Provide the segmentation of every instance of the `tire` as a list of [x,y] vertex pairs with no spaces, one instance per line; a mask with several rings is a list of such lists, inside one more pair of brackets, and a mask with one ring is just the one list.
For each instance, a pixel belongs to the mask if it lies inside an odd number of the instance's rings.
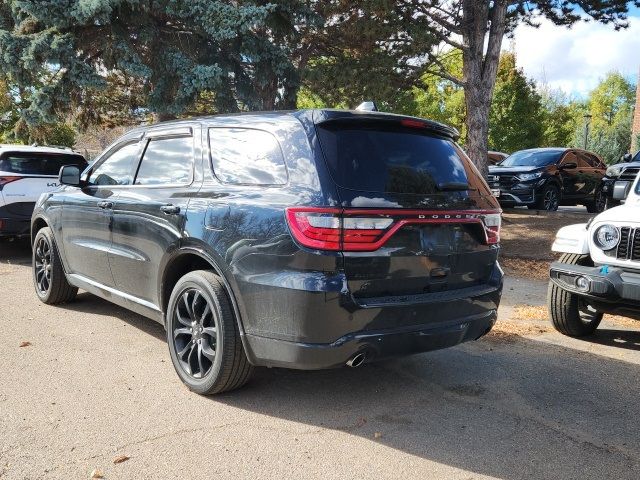
[[608,200],[602,191],[603,190],[598,190],[595,194],[595,201],[586,203],[585,205],[587,209],[588,213],[600,213],[607,209]]
[[[548,290],[548,306],[551,320],[553,325],[556,330],[565,335],[573,337],[582,337],[592,334],[598,327],[604,314],[596,311],[592,308],[579,296],[569,292],[559,287],[550,280]],[[560,257],[559,262],[571,265],[592,266],[593,264],[588,255],[564,254]]]
[[253,368],[248,361],[241,340],[238,326],[228,294],[218,276],[214,272],[201,270],[188,273],[177,282],[170,297],[166,314],[167,338],[172,362],[179,377],[190,390],[203,395],[212,395],[236,389],[244,385],[250,378]]
[[45,304],[54,305],[65,303],[74,300],[78,292],[78,288],[73,286],[68,283],[60,258],[51,229],[47,226],[38,231],[34,241],[32,255],[32,269],[34,286],[39,299]]
[[551,184],[547,184],[541,191],[538,199],[535,204],[536,209],[540,210],[551,211],[557,211],[560,201],[560,191],[557,186]]

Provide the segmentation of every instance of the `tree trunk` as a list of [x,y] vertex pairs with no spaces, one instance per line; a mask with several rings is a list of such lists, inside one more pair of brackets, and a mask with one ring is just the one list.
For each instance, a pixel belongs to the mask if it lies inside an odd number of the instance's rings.
[[465,150],[476,166],[485,177],[488,172],[488,141],[489,119],[489,112],[491,104],[491,94],[474,85],[468,85],[465,90],[466,116],[466,125],[467,129]]
[[463,76],[466,111],[466,150],[472,160],[484,176],[488,170],[488,145],[489,115],[500,56],[501,47],[506,28],[507,0],[484,1],[472,0],[463,0],[463,41],[465,45],[463,52]]

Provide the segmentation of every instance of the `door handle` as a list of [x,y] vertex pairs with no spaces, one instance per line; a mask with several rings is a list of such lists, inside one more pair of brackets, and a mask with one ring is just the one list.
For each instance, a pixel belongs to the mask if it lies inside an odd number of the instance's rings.
[[175,215],[180,213],[180,208],[181,207],[170,204],[168,205],[164,205],[160,207],[160,210],[164,213],[168,215]]
[[97,204],[99,208],[105,209],[109,209],[113,207],[113,202],[107,201],[101,201]]

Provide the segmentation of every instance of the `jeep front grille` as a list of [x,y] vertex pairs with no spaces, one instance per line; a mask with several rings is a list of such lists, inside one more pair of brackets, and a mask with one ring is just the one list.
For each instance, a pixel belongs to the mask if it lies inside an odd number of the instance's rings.
[[616,258],[624,260],[640,260],[640,228],[633,229],[629,227],[622,227],[620,230],[620,241],[616,253]]

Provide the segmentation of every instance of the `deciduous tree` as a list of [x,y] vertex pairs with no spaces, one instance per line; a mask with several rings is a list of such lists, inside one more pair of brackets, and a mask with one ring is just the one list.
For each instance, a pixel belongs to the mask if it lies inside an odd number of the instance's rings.
[[[467,111],[466,122],[466,148],[471,157],[482,170],[486,170],[486,157],[489,126],[489,115],[495,84],[503,38],[514,30],[519,23],[535,24],[537,19],[545,17],[558,25],[568,26],[583,19],[613,24],[615,28],[625,27],[629,5],[640,5],[639,1],[611,0],[541,0],[537,1],[513,0],[406,0],[396,2],[404,8],[414,9],[416,18],[426,17],[430,22],[429,31],[443,43],[462,52],[463,62],[462,76],[453,76],[440,65],[436,56],[432,56],[432,71],[464,87]],[[428,55],[432,50],[428,44],[423,52]]]

